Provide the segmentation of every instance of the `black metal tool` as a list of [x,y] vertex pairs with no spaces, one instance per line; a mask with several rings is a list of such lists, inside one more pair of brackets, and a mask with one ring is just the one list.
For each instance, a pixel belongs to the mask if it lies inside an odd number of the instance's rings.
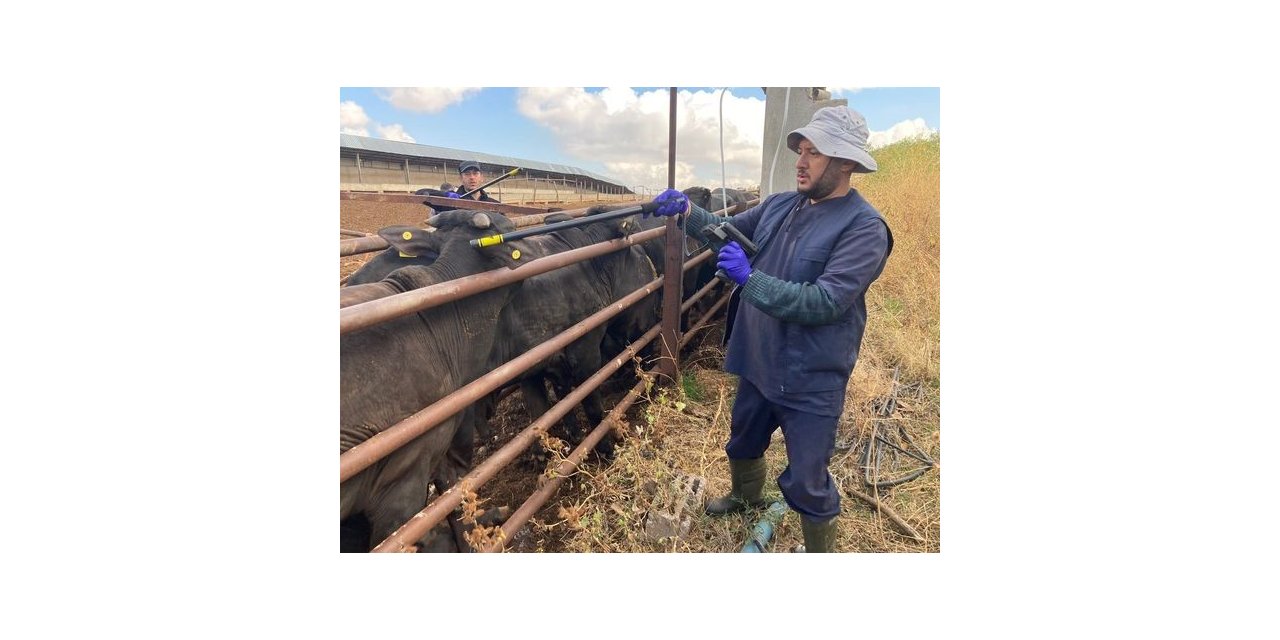
[[[718,252],[731,241],[737,242],[749,258],[753,258],[758,251],[757,246],[738,229],[727,221],[722,223],[715,223],[707,225],[702,229],[702,235],[708,239],[708,243]],[[714,276],[727,284],[736,284],[723,269],[718,269]]]
[[480,248],[552,232],[576,227],[596,222],[625,217],[639,213],[651,213],[659,207],[660,203],[651,202],[617,210],[527,229],[506,234],[501,234],[474,239],[469,241],[471,246]]

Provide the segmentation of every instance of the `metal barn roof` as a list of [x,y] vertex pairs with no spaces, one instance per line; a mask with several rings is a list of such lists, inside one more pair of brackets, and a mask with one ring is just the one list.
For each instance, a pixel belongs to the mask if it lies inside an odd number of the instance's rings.
[[603,182],[626,188],[621,181],[573,166],[535,161],[507,156],[496,155],[421,144],[388,140],[341,133],[341,148],[390,154],[401,156],[435,158],[458,161],[475,160],[484,165],[499,165],[588,177]]

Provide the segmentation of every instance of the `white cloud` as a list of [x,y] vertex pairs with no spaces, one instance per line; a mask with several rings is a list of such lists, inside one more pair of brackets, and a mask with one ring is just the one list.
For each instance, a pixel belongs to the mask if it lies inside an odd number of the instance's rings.
[[402,125],[398,124],[394,124],[385,126],[379,125],[376,128],[378,132],[378,136],[384,139],[411,143],[416,141],[412,137],[405,132]]
[[[520,90],[517,102],[520,113],[555,134],[567,155],[604,164],[607,173],[629,186],[661,187],[666,185],[669,93],[665,88],[641,93],[628,88],[608,88],[594,95],[580,88],[532,88]],[[717,186],[721,183],[720,154],[720,90],[686,91],[677,93],[677,187]],[[759,184],[765,104],[762,98],[739,98],[728,92],[724,96],[724,158],[726,179],[730,187]]]
[[868,148],[873,149],[885,146],[903,140],[925,138],[938,133],[937,131],[928,127],[922,117],[897,123],[885,131],[869,131]]
[[862,87],[825,87],[831,93],[833,97],[839,97],[852,95],[860,91]]
[[413,112],[431,114],[440,112],[451,105],[462,101],[469,95],[477,92],[481,89],[474,87],[415,87],[411,88],[389,88],[378,92],[382,98],[397,108]]
[[376,137],[391,140],[406,142],[415,142],[414,138],[407,133],[401,124],[395,124],[383,125],[373,121],[359,104],[351,100],[347,100],[340,103],[340,129],[342,133],[370,137],[369,129],[371,125],[377,133]]
[[340,106],[340,124],[341,132],[354,135],[365,136],[369,135],[367,127],[370,121],[370,119],[361,107],[354,101],[343,101]]

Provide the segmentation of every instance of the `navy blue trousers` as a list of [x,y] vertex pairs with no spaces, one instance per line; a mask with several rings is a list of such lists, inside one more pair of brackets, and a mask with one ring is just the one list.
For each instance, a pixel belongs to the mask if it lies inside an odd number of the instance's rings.
[[773,432],[780,426],[783,432],[789,465],[776,480],[790,509],[815,520],[823,520],[839,515],[841,498],[828,468],[834,449],[838,417],[818,415],[791,409],[774,403],[765,398],[756,387],[744,378],[740,378],[736,399],[732,409],[730,436],[725,450],[729,459],[753,459],[762,457],[767,449]]

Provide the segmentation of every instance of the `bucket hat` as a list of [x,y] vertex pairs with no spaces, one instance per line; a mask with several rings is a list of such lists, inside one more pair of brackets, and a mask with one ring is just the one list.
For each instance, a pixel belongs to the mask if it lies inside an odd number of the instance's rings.
[[853,172],[860,173],[868,173],[876,171],[878,167],[875,161],[866,150],[869,133],[865,119],[860,113],[846,106],[835,106],[820,108],[814,115],[809,124],[793,131],[787,137],[788,148],[798,153],[798,145],[801,138],[807,139],[822,155],[850,160],[858,163]]

